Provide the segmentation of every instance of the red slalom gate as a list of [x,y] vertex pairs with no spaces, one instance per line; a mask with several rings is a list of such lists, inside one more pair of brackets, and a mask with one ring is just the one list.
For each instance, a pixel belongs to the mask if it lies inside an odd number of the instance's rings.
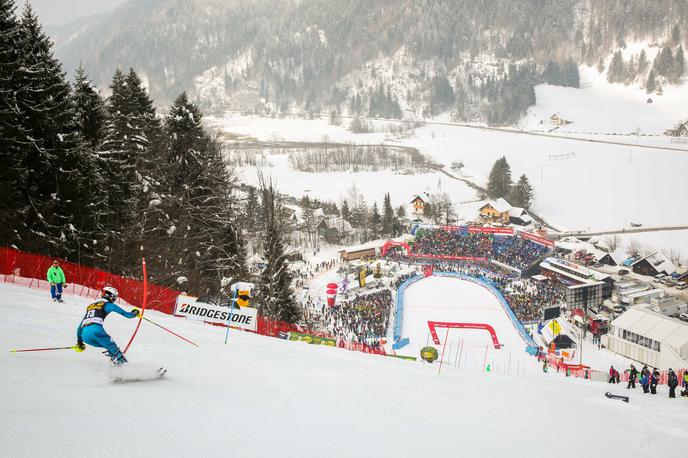
[[491,325],[483,323],[471,323],[449,322],[428,321],[428,325],[434,342],[437,345],[441,344],[436,331],[436,328],[463,329],[475,329],[488,331],[492,339],[493,343],[495,349],[500,349],[501,347],[494,329]]

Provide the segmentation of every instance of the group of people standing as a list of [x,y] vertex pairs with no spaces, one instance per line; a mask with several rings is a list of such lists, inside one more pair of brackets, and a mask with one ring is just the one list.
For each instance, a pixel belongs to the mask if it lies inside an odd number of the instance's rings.
[[[638,380],[644,393],[657,394],[656,388],[660,380],[660,373],[656,367],[652,371],[645,365],[639,372],[633,364],[628,371],[628,380],[627,389],[635,388]],[[679,376],[669,367],[667,374],[667,384],[669,388],[669,398],[676,398],[675,390],[679,385]],[[611,366],[609,370],[609,383],[620,383],[620,374],[618,370]],[[688,370],[683,372],[681,384],[688,391]]]

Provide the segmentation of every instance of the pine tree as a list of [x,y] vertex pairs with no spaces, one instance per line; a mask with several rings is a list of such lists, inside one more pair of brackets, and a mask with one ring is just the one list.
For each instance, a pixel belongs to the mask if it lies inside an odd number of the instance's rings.
[[70,91],[60,64],[53,56],[50,43],[28,2],[21,17],[18,45],[21,58],[20,67],[16,76],[19,88],[16,94],[16,109],[20,114],[25,134],[23,138],[24,151],[18,155],[23,159],[22,167],[25,171],[25,186],[21,191],[27,203],[19,230],[23,247],[51,254],[66,256],[70,252],[64,241],[74,225],[74,215],[69,213],[70,201],[73,197],[68,190],[60,187],[62,182],[75,178],[63,176],[74,168],[78,159],[72,153],[77,144]]
[[301,310],[294,299],[291,284],[292,280],[284,250],[283,241],[284,230],[280,216],[281,212],[281,203],[272,183],[265,183],[261,178],[261,186],[263,206],[264,239],[263,244],[264,251],[263,256],[267,265],[261,274],[259,303],[258,307],[261,314],[268,317],[291,323],[297,322],[301,316]]
[[503,156],[495,162],[489,176],[487,188],[488,193],[491,198],[498,198],[507,196],[509,192],[512,183],[510,167],[505,157]]
[[679,83],[685,71],[685,62],[683,50],[682,46],[679,46],[676,52],[674,59],[674,64],[673,69],[672,76],[674,83]]
[[378,207],[376,202],[374,202],[372,208],[370,215],[370,226],[371,234],[373,238],[378,238],[381,228],[382,218],[379,212]]
[[654,67],[649,73],[648,77],[645,84],[646,91],[649,95],[650,94],[654,92],[657,86],[656,81],[656,73],[654,69]]
[[382,230],[383,234],[388,235],[392,235],[393,230],[394,214],[394,210],[391,204],[391,201],[389,193],[385,193],[383,204]]
[[160,208],[169,218],[169,228],[165,231],[158,227],[153,234],[156,239],[163,238],[167,240],[163,248],[152,251],[165,253],[164,264],[159,266],[159,271],[167,280],[162,282],[170,285],[178,275],[186,276],[191,286],[202,292],[216,292],[220,286],[220,281],[224,276],[236,280],[245,277],[245,250],[242,235],[235,223],[232,192],[233,184],[222,158],[219,144],[206,133],[201,122],[202,116],[199,109],[183,93],[175,101],[165,121],[165,136],[169,139],[166,152],[167,171],[162,178],[163,200]]
[[534,191],[525,174],[522,174],[515,186],[514,185],[511,189],[508,200],[512,205],[528,209],[532,204],[534,196]]
[[73,96],[77,126],[84,140],[91,148],[96,149],[102,141],[106,115],[104,102],[95,86],[89,81],[84,69],[80,66],[77,70],[75,79]]
[[341,215],[343,219],[349,222],[351,222],[351,211],[349,206],[348,201],[344,200],[341,207]]
[[643,76],[644,76],[649,64],[647,58],[646,54],[644,49],[643,49],[640,54],[638,62],[637,73],[638,75]]
[[617,50],[614,54],[608,70],[607,78],[608,82],[612,83],[619,82],[623,81],[624,71],[624,63],[622,54],[620,50]]
[[0,161],[2,165],[0,179],[0,211],[0,246],[18,244],[16,232],[23,214],[27,211],[28,204],[25,193],[21,192],[27,188],[25,163],[28,151],[23,144],[26,134],[17,102],[17,94],[20,90],[19,73],[21,66],[20,48],[16,45],[20,40],[21,32],[19,22],[15,15],[14,0],[0,0]]
[[674,66],[674,60],[673,53],[670,47],[664,46],[655,59],[653,67],[656,71],[657,75],[667,77],[671,76]]
[[564,66],[564,74],[565,86],[576,88],[580,88],[580,77],[577,63],[571,58],[568,58]]
[[249,186],[247,192],[244,208],[244,228],[250,233],[256,232],[259,228],[259,223],[261,211],[260,204],[256,190],[253,186]]

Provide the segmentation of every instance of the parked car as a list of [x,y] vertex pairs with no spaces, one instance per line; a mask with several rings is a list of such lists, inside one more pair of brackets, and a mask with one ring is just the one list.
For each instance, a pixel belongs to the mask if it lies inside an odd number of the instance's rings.
[[670,277],[666,277],[660,282],[663,284],[670,287],[675,286],[676,282]]
[[653,281],[657,283],[661,283],[663,279],[664,279],[667,277],[666,274],[661,273],[654,276],[654,280]]
[[688,322],[688,313],[681,313],[679,316],[679,318],[680,320]]
[[684,281],[679,281],[681,282],[677,282],[676,287],[677,289],[682,290],[688,288],[688,283],[687,283]]
[[629,270],[625,269],[620,269],[617,273],[619,274],[617,275],[623,275],[621,276],[628,274],[629,272]]

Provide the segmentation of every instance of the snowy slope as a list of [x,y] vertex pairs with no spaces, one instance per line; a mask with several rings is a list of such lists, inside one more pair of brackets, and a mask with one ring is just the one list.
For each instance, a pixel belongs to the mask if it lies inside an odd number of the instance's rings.
[[[439,378],[434,366],[233,332],[228,346],[222,344],[224,330],[152,313],[148,316],[198,342],[198,350],[145,323],[128,355],[135,365],[165,364],[170,375],[162,381],[121,385],[109,385],[107,360],[93,347],[80,355],[71,351],[12,355],[6,350],[17,347],[71,344],[85,301],[67,297],[75,305],[50,303],[45,292],[0,284],[0,365],[3,375],[0,379],[0,444],[6,457],[145,456],[303,456],[304,452],[315,456],[370,457],[456,456],[460,452],[482,456],[545,456],[544,450],[557,450],[558,456],[579,456],[580,451],[567,446],[566,431],[576,431],[587,439],[586,456],[606,456],[609,448],[618,453],[676,453],[688,437],[683,426],[688,420],[684,399],[669,400],[664,392],[651,399],[635,390],[629,405],[603,398],[608,385],[531,372],[521,377],[446,369]],[[121,345],[134,329],[134,321],[115,316],[108,318],[107,328]]]

